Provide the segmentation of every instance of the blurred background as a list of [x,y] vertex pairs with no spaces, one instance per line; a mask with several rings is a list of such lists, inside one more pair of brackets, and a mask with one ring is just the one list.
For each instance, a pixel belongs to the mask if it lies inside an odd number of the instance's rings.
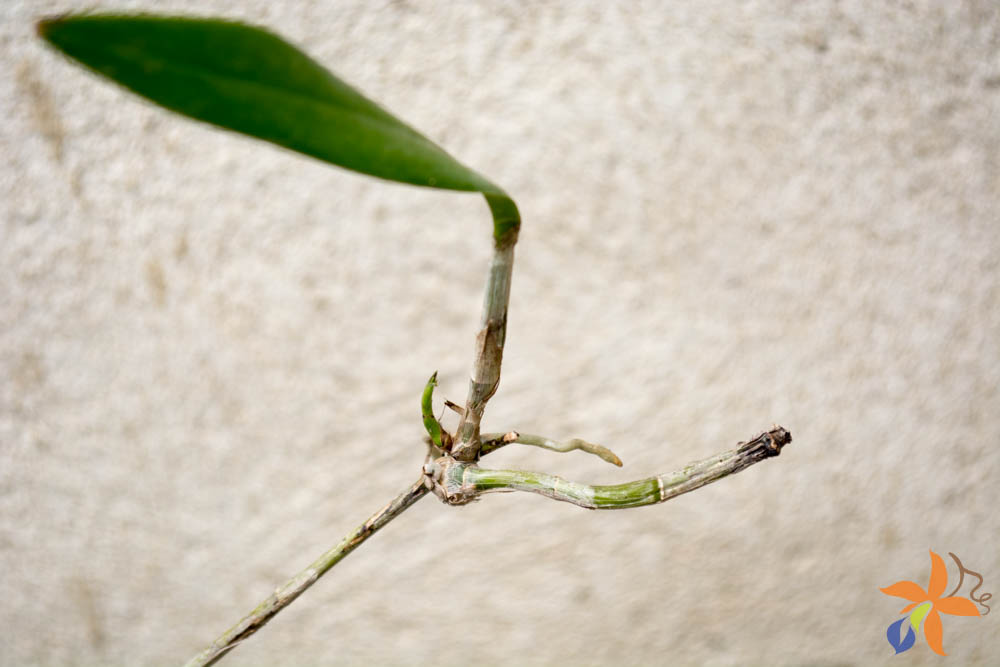
[[[428,497],[367,543],[226,660],[231,665],[879,664],[893,657],[884,634],[905,602],[877,590],[905,578],[927,585],[931,551],[956,553],[996,593],[1000,577],[1000,8],[995,2],[504,2],[6,1],[0,7],[0,240],[0,661],[4,664],[179,665],[415,479],[425,455],[417,401],[429,373],[440,370],[438,397],[464,400],[490,247],[489,212],[480,197],[383,183],[171,115],[68,63],[37,40],[32,23],[44,15],[82,9],[122,9],[227,16],[270,27],[511,192],[522,212],[503,377],[483,427],[603,442],[625,460],[621,470],[587,455],[511,447],[486,459],[487,466],[538,469],[593,483],[616,483],[676,469],[780,423],[796,438],[780,457],[662,506],[601,514],[526,494],[495,495],[458,509]],[[964,665],[994,662],[999,613],[980,618],[944,617],[944,648]],[[906,664],[939,664],[921,636]]]

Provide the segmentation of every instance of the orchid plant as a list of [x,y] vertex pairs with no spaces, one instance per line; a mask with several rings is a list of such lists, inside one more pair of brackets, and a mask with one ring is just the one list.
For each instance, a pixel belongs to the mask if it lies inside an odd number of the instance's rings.
[[660,503],[778,455],[792,435],[778,425],[729,450],[674,471],[618,485],[596,486],[566,480],[546,473],[482,468],[479,459],[499,448],[516,443],[562,452],[580,450],[620,466],[622,461],[606,447],[575,438],[566,441],[518,432],[483,433],[479,430],[485,407],[498,388],[504,347],[514,253],[521,221],[519,210],[510,194],[454,157],[273,32],[227,20],[161,16],[88,14],[63,16],[40,21],[37,32],[49,44],[88,69],[175,113],[275,144],[333,165],[382,179],[424,187],[481,193],[491,213],[493,253],[487,276],[483,309],[465,404],[444,403],[459,414],[458,427],[449,433],[435,415],[433,397],[437,374],[432,375],[421,394],[421,416],[428,435],[426,460],[413,484],[328,550],[190,660],[189,666],[212,664],[263,626],[354,549],[429,492],[451,506],[466,504],[489,492],[515,490],[528,491],[590,509],[621,509]]

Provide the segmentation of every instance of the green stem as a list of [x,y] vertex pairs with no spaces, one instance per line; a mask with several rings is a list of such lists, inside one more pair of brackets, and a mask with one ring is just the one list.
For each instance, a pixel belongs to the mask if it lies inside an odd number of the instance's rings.
[[680,471],[616,485],[596,486],[572,482],[550,474],[525,471],[483,469],[476,465],[459,462],[444,462],[438,481],[440,485],[438,492],[451,504],[464,504],[487,492],[515,490],[532,492],[590,509],[623,509],[660,503],[740,471],[756,463],[779,454],[783,446],[791,442],[791,434],[783,428],[777,426],[737,448],[686,466]]

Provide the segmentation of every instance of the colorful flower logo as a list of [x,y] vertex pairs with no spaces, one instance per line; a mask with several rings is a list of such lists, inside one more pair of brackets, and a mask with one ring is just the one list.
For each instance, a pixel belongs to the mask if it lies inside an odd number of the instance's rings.
[[[981,616],[973,600],[983,606],[988,615],[990,608],[984,603],[993,596],[988,592],[974,598],[974,593],[983,584],[983,576],[965,568],[955,554],[948,552],[958,566],[960,574],[959,585],[947,596],[942,596],[949,580],[944,560],[931,550],[931,576],[926,590],[913,581],[901,581],[880,590],[885,594],[903,598],[912,602],[899,612],[910,615],[891,624],[887,630],[887,639],[897,654],[912,648],[922,625],[925,638],[929,647],[941,656],[947,655],[943,649],[943,626],[940,614],[963,616]],[[979,583],[970,591],[969,598],[954,596],[963,584],[966,573],[978,577]]]

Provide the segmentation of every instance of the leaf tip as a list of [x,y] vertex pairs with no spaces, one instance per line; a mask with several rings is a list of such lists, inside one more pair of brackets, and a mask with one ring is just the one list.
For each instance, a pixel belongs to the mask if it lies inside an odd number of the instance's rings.
[[58,45],[54,38],[58,38],[55,34],[59,28],[65,25],[73,19],[74,15],[68,12],[44,17],[35,22],[35,32],[38,37],[58,48]]
[[59,22],[62,18],[62,16],[45,17],[35,23],[35,31],[37,36],[48,41],[49,33],[53,25]]

